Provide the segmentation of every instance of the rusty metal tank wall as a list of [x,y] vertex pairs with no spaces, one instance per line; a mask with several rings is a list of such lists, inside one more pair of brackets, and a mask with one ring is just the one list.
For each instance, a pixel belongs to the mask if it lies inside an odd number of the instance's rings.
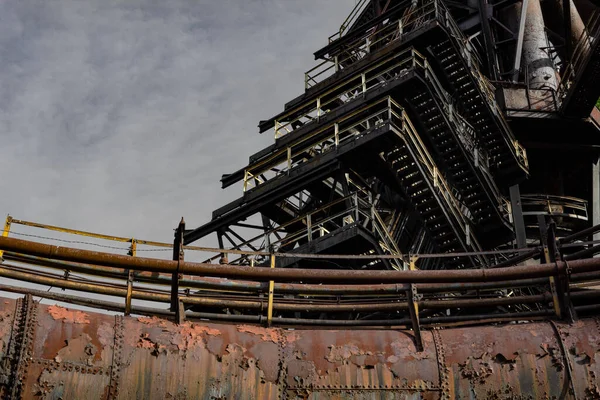
[[549,322],[424,331],[424,352],[417,352],[410,332],[395,330],[302,330],[270,329],[254,326],[187,322],[181,325],[157,318],[112,316],[37,304],[29,297],[16,300],[0,299],[0,315],[1,399],[340,399],[347,398],[370,399],[599,399],[600,364],[600,320],[582,320],[571,325]]

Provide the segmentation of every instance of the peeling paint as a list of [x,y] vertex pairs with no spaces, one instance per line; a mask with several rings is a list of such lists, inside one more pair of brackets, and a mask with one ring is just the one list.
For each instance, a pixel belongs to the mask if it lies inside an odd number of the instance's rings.
[[180,325],[156,318],[126,318],[88,313],[82,319],[89,322],[66,324],[63,309],[58,319],[55,307],[39,306],[37,324],[31,325],[30,337],[34,338],[33,352],[22,380],[29,394],[38,398],[107,398],[109,392],[118,398],[245,398],[258,399],[297,398],[336,398],[435,399],[447,398],[538,399],[564,398],[564,389],[569,390],[566,369],[570,366],[578,398],[598,398],[598,378],[600,371],[600,322],[585,320],[572,325],[558,323],[566,352],[566,357],[549,323],[540,323],[437,330],[435,335],[429,330],[422,330],[424,350],[416,353],[412,333],[395,330],[331,330],[309,329],[300,331],[197,322],[187,322]]
[[274,343],[279,343],[279,333],[277,329],[256,327],[257,326],[242,325],[237,327],[238,332],[248,333],[259,336],[265,341],[271,341]]
[[92,366],[98,349],[92,342],[92,338],[88,334],[84,334],[76,338],[64,341],[66,342],[65,347],[59,350],[57,354],[54,358],[55,361],[60,363],[64,360],[67,360],[71,362],[79,362]]
[[89,324],[90,322],[88,314],[80,311],[67,309],[59,306],[54,305],[48,307],[48,311],[51,316],[56,320],[63,320],[63,322],[78,324]]

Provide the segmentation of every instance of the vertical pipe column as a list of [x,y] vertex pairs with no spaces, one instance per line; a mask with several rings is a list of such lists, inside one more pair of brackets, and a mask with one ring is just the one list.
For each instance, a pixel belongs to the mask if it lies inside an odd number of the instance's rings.
[[574,49],[577,43],[582,36],[585,30],[585,25],[580,15],[576,6],[572,0],[562,0],[564,1],[569,1],[569,14],[570,20],[569,24],[570,28],[570,36],[572,47],[570,48]]
[[521,12],[527,12],[527,17],[525,21],[523,41],[523,52],[522,54],[524,67],[526,68],[529,85],[532,89],[546,88],[557,89],[557,79],[553,64],[545,49],[548,45],[547,36],[545,30],[545,24],[540,4],[540,0],[528,0],[527,9]]

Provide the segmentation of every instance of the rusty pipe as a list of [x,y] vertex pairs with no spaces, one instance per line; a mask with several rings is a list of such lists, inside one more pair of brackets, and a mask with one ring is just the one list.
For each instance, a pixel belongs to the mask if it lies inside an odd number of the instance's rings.
[[[463,282],[485,282],[546,277],[564,273],[567,268],[565,262],[494,269],[454,270],[381,271],[286,269],[254,268],[241,266],[182,262],[123,256],[106,253],[55,246],[6,237],[0,237],[0,249],[15,252],[47,258],[136,270],[156,272],[176,272],[193,275],[223,277],[264,281],[274,280],[281,281],[376,283],[384,282],[393,283],[440,283]],[[600,258],[570,261],[569,266],[573,272],[588,272],[600,270]]]
[[[0,276],[8,278],[32,283],[85,292],[120,297],[125,297],[127,293],[126,288],[122,288],[92,283],[70,281],[57,277],[46,276],[0,267]],[[396,311],[408,309],[408,302],[396,300],[377,303],[353,303],[329,304],[274,302],[274,309],[281,311],[339,312],[361,312]],[[420,308],[427,309],[470,308],[539,303],[551,301],[551,296],[543,294],[532,296],[520,296],[500,298],[468,299],[422,300],[418,302]],[[259,300],[251,300],[221,299],[193,296],[182,296],[180,300],[186,304],[207,307],[216,307],[246,309],[264,309],[264,302]],[[170,293],[156,293],[140,290],[132,290],[132,298],[143,300],[168,303],[170,299]]]
[[[402,293],[409,289],[409,284],[352,285],[325,285],[303,284],[275,283],[275,293],[292,294],[335,295],[370,294],[397,294]],[[84,264],[73,263],[50,260],[38,257],[6,252],[5,259],[28,263],[34,265],[53,268],[86,274],[116,279],[127,279],[127,273],[119,268],[103,267]],[[476,282],[472,283],[416,284],[417,290],[422,293],[431,293],[476,290],[485,290],[524,287],[547,284],[546,278],[535,278],[516,281],[505,281],[481,283]],[[185,287],[201,289],[247,292],[264,292],[269,289],[266,283],[247,281],[241,281],[207,277],[188,279],[179,280],[181,287]],[[171,286],[171,275],[153,276],[149,273],[139,273],[134,276],[134,281],[162,285]],[[573,275],[573,281],[578,275]]]

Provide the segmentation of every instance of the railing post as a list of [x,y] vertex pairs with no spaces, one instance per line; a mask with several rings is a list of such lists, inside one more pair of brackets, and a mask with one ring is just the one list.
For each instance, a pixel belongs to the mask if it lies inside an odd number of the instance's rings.
[[180,267],[184,260],[183,238],[185,230],[185,222],[183,216],[176,231],[175,230],[173,249],[173,260],[178,262],[176,271],[172,274],[171,285],[171,305],[170,310],[176,313],[176,319],[179,324],[183,323],[185,316],[185,311],[182,303],[179,298],[179,279],[181,279],[181,274],[179,273]]
[[321,97],[317,98],[317,120],[319,120],[321,115]]
[[287,150],[287,159],[288,175],[292,167],[292,151],[291,147],[288,147]]
[[[550,253],[548,243],[549,245],[548,225],[547,227],[545,216],[541,215],[538,215],[538,221],[540,233],[540,243],[542,247],[542,251],[545,263],[549,264],[557,260],[553,259],[555,255]],[[553,300],[553,305],[556,316],[560,319],[563,315],[562,310],[562,306],[561,301],[559,295],[559,291],[557,286],[556,277],[550,275],[549,280],[549,284]]]
[[403,33],[403,24],[402,19],[399,19],[399,34],[402,35]]
[[[268,302],[267,315],[267,326],[270,327],[272,323],[273,309],[274,287],[274,281],[270,281],[269,284]],[[270,264],[270,268],[274,270],[276,263],[276,259],[274,254],[271,254]]]
[[309,74],[307,73],[305,73],[305,89],[306,91],[309,87],[308,82],[309,76],[308,78]]
[[313,241],[312,240],[312,214],[308,214],[307,217],[307,237],[309,242]]
[[335,68],[335,72],[338,72],[340,68],[339,67],[339,62],[337,54],[334,58]]
[[[424,349],[421,335],[421,331],[419,317],[419,310],[418,301],[420,300],[420,296],[417,292],[416,285],[410,284],[407,292],[407,296],[409,300],[409,313],[411,318],[413,331],[415,338],[415,345],[418,352],[422,352]],[[410,262],[410,270],[412,271],[416,270],[416,262],[418,259],[418,257],[411,257]]]
[[[132,290],[133,292],[133,280],[134,276],[133,274],[133,270],[129,269],[126,270],[127,274],[127,287],[125,307],[125,315],[127,316],[131,314]],[[137,242],[133,237],[131,240],[131,244],[128,255],[132,257],[136,257],[137,249]]]
[[[9,235],[10,230],[13,218],[9,215],[7,215],[7,217],[5,221],[5,224],[4,229],[2,233],[2,237],[8,237]],[[4,259],[3,258],[4,251],[2,250],[0,250],[0,260]]]
[[471,237],[470,226],[467,222],[465,225],[466,244],[468,246],[472,245],[471,244]]
[[366,76],[363,72],[363,74],[361,74],[362,86],[362,91],[363,95],[365,94],[367,90],[366,81]]
[[339,124],[337,123],[335,123],[334,127],[335,145],[337,148],[339,145]]

